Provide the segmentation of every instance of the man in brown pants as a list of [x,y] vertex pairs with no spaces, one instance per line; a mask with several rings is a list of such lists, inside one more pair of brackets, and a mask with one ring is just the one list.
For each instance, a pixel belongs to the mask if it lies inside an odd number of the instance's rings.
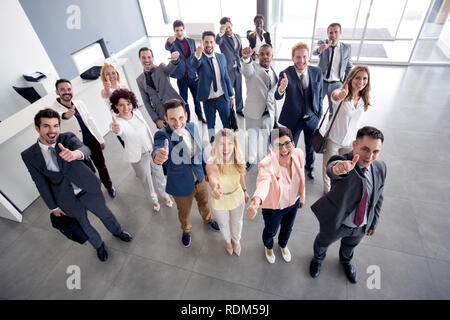
[[167,169],[167,177],[166,192],[173,196],[177,205],[179,218],[183,232],[182,238],[182,242],[185,247],[189,247],[191,240],[190,232],[192,227],[190,220],[190,214],[193,198],[195,197],[202,219],[209,224],[216,231],[220,230],[216,221],[212,220],[212,217],[208,202],[208,190],[205,180],[206,176],[205,169],[206,161],[204,157],[204,151],[197,126],[193,123],[186,123],[187,117],[183,101],[179,99],[171,99],[164,104],[165,112],[164,117],[167,125],[155,133],[154,140],[153,158],[155,163],[165,165]]

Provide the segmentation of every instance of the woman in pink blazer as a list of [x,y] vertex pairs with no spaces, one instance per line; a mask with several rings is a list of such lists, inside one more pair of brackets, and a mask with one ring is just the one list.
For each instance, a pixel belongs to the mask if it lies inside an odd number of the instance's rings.
[[252,198],[252,203],[247,209],[246,214],[251,220],[256,216],[257,210],[261,205],[265,226],[262,237],[265,248],[265,254],[269,263],[275,263],[275,256],[273,250],[273,238],[281,225],[278,241],[283,259],[287,262],[291,262],[291,253],[287,247],[287,243],[292,229],[297,211],[297,208],[302,208],[305,202],[305,181],[304,168],[305,160],[303,151],[295,147],[291,131],[287,128],[272,129],[271,136],[271,153],[262,160],[258,166],[258,175],[256,185],[256,190]]

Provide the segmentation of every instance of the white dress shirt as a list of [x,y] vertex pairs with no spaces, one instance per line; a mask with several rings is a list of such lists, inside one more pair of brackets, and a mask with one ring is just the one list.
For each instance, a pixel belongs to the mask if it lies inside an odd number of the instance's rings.
[[[324,79],[324,80],[329,81],[340,81],[340,76],[341,54],[341,48],[340,43],[339,41],[334,50],[334,53],[332,65],[330,72],[330,76],[328,79]],[[330,45],[329,49],[330,51],[329,59],[331,60],[331,54],[332,50]]]
[[218,62],[214,53],[211,55],[204,54],[207,58],[211,58],[212,56],[212,60],[214,67],[215,74],[217,85],[217,90],[216,92],[214,91],[213,82],[211,82],[210,93],[207,99],[211,99],[219,97],[224,94],[224,91],[222,86],[221,77],[220,67]]

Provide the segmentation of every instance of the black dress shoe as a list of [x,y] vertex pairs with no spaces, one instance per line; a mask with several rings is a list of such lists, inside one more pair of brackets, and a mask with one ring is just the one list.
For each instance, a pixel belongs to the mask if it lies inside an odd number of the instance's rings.
[[134,239],[133,238],[128,232],[124,231],[121,231],[123,232],[117,235],[113,235],[121,240],[125,242],[130,242]]
[[244,117],[244,115],[242,111],[237,111],[236,114],[241,116]]
[[108,254],[104,245],[104,243],[103,241],[101,245],[98,249],[97,247],[97,255],[100,260],[101,261],[103,262],[107,260],[108,258]]
[[113,198],[116,196],[116,192],[114,187],[112,185],[112,187],[107,189],[108,193],[112,199]]
[[321,263],[320,263],[316,261],[312,260],[310,264],[310,274],[312,278],[317,278],[319,276],[321,268]]
[[342,264],[345,272],[346,276],[351,283],[357,283],[357,275],[356,271],[353,266],[352,264]]
[[246,162],[246,171],[249,171],[253,165],[248,162]]
[[311,170],[312,171],[307,171],[307,176],[312,180],[316,179],[315,178],[314,172]]
[[207,123],[206,119],[202,116],[198,117],[198,120],[205,124],[207,124]]

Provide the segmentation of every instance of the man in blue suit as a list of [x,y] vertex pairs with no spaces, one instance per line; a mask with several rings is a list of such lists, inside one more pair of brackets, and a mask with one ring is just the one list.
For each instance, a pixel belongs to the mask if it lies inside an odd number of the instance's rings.
[[215,129],[216,110],[218,111],[224,128],[229,128],[230,108],[234,107],[234,93],[227,70],[226,57],[222,54],[214,52],[215,42],[215,34],[211,31],[204,31],[202,35],[202,39],[199,46],[197,47],[195,55],[191,57],[191,64],[197,72],[199,77],[199,86],[197,94],[197,99],[203,102],[208,128],[209,135],[211,144],[214,141]]
[[280,100],[285,96],[285,100],[279,118],[279,123],[289,128],[293,134],[295,144],[297,147],[298,139],[302,131],[304,132],[306,163],[305,169],[309,178],[314,180],[314,172],[313,174],[315,155],[311,142],[311,138],[314,132],[318,127],[319,121],[322,115],[322,85],[323,78],[320,68],[313,66],[308,66],[310,55],[308,44],[300,42],[292,48],[292,60],[295,64],[287,68],[280,73],[278,87],[275,93],[275,99]]
[[203,116],[202,112],[201,105],[197,98],[198,80],[196,72],[191,65],[190,60],[191,56],[194,54],[196,49],[194,40],[185,36],[184,32],[185,30],[185,25],[180,19],[173,22],[173,27],[175,34],[166,41],[165,48],[171,52],[177,51],[180,53],[178,65],[176,69],[170,76],[176,79],[180,94],[186,103],[186,109],[188,116],[188,122],[190,122],[190,111],[188,101],[188,88],[191,92],[195,106],[195,110],[198,120],[206,124],[206,121]]
[[205,169],[206,161],[201,139],[197,126],[193,123],[186,123],[187,115],[183,101],[179,99],[171,99],[164,104],[166,126],[155,133],[154,140],[153,159],[156,164],[163,165],[167,168],[167,177],[166,192],[174,197],[177,206],[179,218],[183,232],[182,237],[182,243],[185,247],[189,247],[191,242],[191,233],[192,225],[190,219],[190,213],[194,196],[200,213],[204,222],[208,223],[214,230],[220,230],[218,224],[212,218],[208,202],[208,189],[205,181],[206,173]]

